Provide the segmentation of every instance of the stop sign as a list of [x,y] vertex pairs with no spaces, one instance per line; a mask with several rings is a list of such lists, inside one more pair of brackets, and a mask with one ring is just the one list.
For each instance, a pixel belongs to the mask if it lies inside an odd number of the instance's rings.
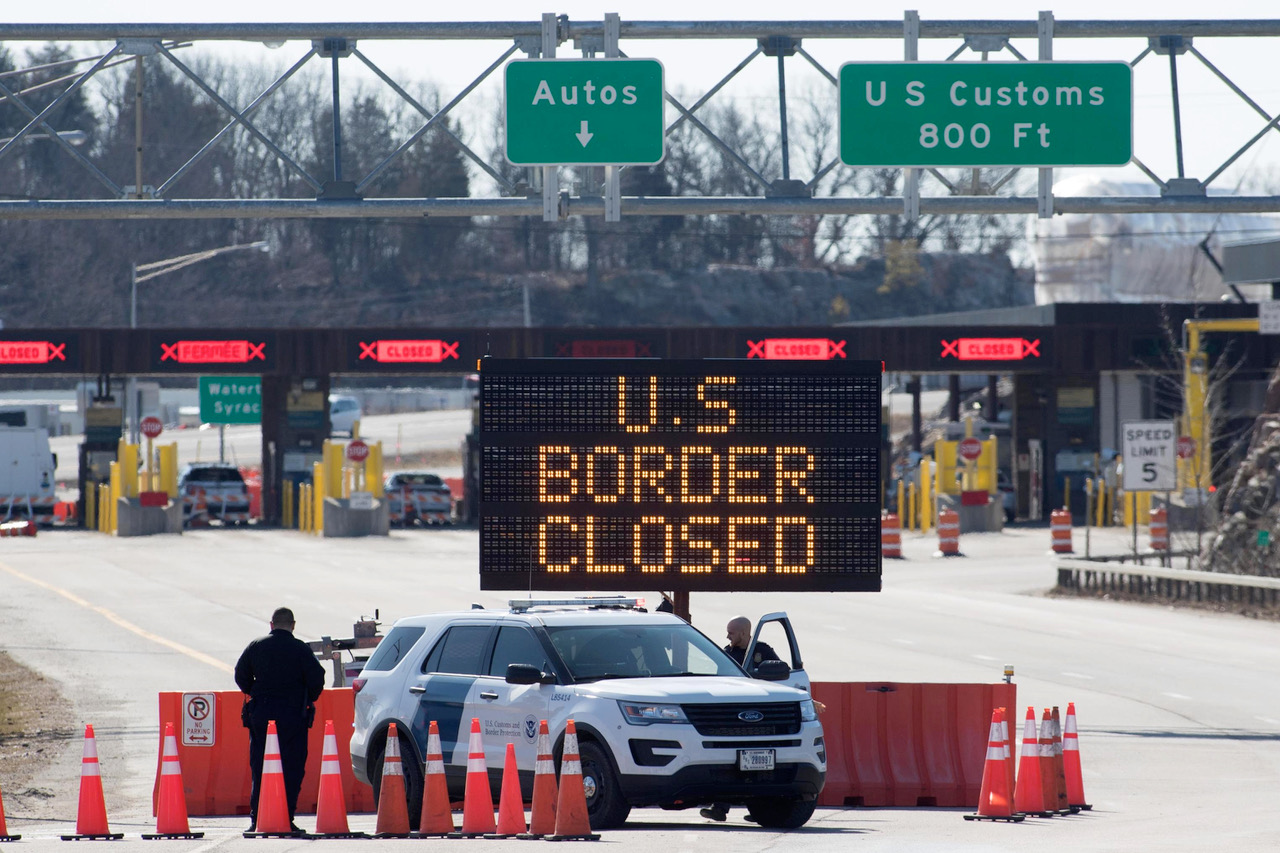
[[366,460],[369,454],[369,446],[363,441],[359,439],[354,439],[348,445],[346,449],[346,458],[353,462],[362,462]]
[[1192,457],[1196,451],[1196,442],[1191,436],[1178,436],[1177,443],[1177,454],[1179,458],[1186,459]]
[[158,417],[152,416],[147,416],[140,421],[139,428],[142,434],[149,439],[154,439],[160,436],[163,430],[163,423]]
[[959,455],[964,459],[970,461],[976,460],[980,457],[982,450],[982,444],[979,439],[972,437],[967,437],[959,442],[958,447]]

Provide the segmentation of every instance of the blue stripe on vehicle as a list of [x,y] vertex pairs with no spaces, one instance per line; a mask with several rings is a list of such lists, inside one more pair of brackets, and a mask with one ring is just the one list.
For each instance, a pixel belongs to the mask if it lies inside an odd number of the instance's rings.
[[[454,675],[432,674],[422,682],[426,692],[422,694],[411,726],[414,739],[419,749],[419,754],[425,759],[430,720],[436,720],[440,735],[443,759],[446,765],[458,763],[465,764],[467,743],[463,734],[464,740],[458,741],[462,718],[467,697],[476,680],[475,675]],[[460,762],[454,761],[454,752],[460,744],[464,750]]]

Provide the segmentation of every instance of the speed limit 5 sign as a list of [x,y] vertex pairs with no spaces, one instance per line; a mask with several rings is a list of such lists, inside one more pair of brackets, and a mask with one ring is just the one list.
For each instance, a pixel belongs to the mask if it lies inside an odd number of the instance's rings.
[[1170,491],[1177,488],[1177,476],[1176,467],[1178,432],[1173,421],[1139,421],[1123,423],[1123,464],[1122,485],[1125,491]]

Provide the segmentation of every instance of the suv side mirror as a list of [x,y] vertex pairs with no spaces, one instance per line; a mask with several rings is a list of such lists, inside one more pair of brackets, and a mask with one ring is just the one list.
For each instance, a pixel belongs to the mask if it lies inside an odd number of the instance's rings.
[[505,679],[507,683],[516,684],[534,684],[543,683],[544,673],[537,667],[532,665],[519,663],[513,663],[508,665]]
[[791,668],[786,662],[777,660],[765,660],[756,666],[752,674],[756,679],[771,681],[784,681],[790,676]]

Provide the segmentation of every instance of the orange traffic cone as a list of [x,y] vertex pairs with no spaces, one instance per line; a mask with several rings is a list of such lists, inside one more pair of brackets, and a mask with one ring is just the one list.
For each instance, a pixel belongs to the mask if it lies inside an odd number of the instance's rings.
[[141,835],[144,840],[184,838],[191,839],[203,838],[204,832],[193,833],[190,829],[177,745],[173,723],[166,723],[163,743],[161,769],[157,808],[157,833]]
[[1051,726],[1051,713],[1049,708],[1044,708],[1041,719],[1038,739],[1040,772],[1044,807],[1046,811],[1059,814],[1053,759],[1053,752]]
[[491,834],[486,834],[485,838],[506,838],[526,834],[527,827],[524,814],[522,793],[520,787],[514,744],[508,741],[505,755],[496,832]]
[[1012,799],[1008,786],[1007,767],[1003,729],[1003,712],[998,708],[993,711],[977,813],[964,815],[964,820],[999,820],[1018,822],[1025,819],[1025,815],[1012,813]]
[[556,815],[555,832],[547,840],[598,840],[600,836],[591,832],[585,797],[585,792],[575,723],[571,718],[567,723],[562,759]]
[[334,725],[332,720],[326,720],[323,741],[323,748],[316,817],[316,832],[310,837],[321,838],[367,838],[367,834],[363,832],[352,832],[349,827]]
[[464,802],[463,825],[460,833],[461,837],[475,837],[496,832],[493,804],[479,721],[477,718],[473,718],[470,732]]
[[300,834],[294,831],[288,809],[276,722],[272,719],[268,724],[259,789],[259,799],[254,831],[243,832],[243,837],[296,837]]
[[391,722],[386,737],[386,750],[384,754],[376,824],[374,838],[407,838],[411,832],[407,811],[407,799],[396,724]]
[[429,725],[423,800],[418,837],[441,836],[455,833],[446,780],[440,739],[437,722],[432,720]]
[[61,836],[62,840],[97,839],[115,840],[123,838],[123,833],[111,833],[108,823],[95,739],[92,725],[86,725],[82,762],[82,769],[76,834]]
[[522,838],[538,838],[555,833],[557,792],[554,762],[551,750],[547,720],[541,720],[536,746],[537,756],[533,786],[532,803],[529,830]]
[[1046,817],[1053,816],[1046,808],[1040,769],[1040,759],[1034,708],[1028,707],[1024,728],[1021,756],[1018,771],[1014,802],[1016,811],[1026,814]]
[[1074,814],[1078,813],[1080,809],[1069,804],[1065,775],[1063,746],[1061,734],[1061,720],[1058,706],[1053,706],[1051,710],[1051,726],[1053,773],[1055,800],[1057,810],[1061,813]]
[[3,805],[3,798],[0,794],[0,842],[15,841],[22,839],[20,835],[10,835],[8,832]]
[[1016,755],[1010,733],[1010,714],[1007,708],[1001,707],[1001,729],[1004,745],[1003,749],[1005,760],[1006,775],[1011,806],[1016,788],[1015,755]]
[[[1086,802],[1083,786],[1081,760],[1079,749],[1077,724],[1074,703],[1070,702],[1068,706],[1063,737],[1064,767],[1069,805],[1085,810],[1091,810],[1092,806]],[[0,825],[0,831],[4,827]]]

